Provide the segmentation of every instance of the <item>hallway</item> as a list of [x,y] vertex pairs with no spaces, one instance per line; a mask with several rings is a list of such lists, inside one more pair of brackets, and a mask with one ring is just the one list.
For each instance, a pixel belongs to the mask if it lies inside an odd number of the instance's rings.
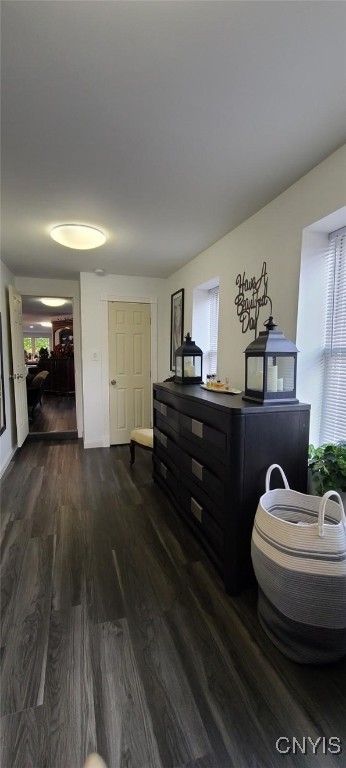
[[42,398],[42,404],[39,404],[35,407],[32,418],[30,409],[29,424],[29,434],[40,433],[50,433],[54,432],[65,433],[71,431],[75,432],[74,436],[77,437],[77,432],[75,395],[58,395],[44,391]]
[[319,754],[279,754],[275,745],[278,737],[297,738],[339,737],[346,748],[346,660],[325,668],[300,667],[287,660],[272,646],[260,628],[256,614],[256,593],[253,589],[235,598],[226,596],[217,574],[159,489],[151,483],[151,453],[138,450],[133,468],[129,467],[129,446],[84,450],[80,441],[38,441],[26,443],[11,463],[2,481],[2,576],[1,585],[2,633],[1,768],[82,768],[86,755],[96,749],[111,768],[301,768],[341,768],[345,755]]

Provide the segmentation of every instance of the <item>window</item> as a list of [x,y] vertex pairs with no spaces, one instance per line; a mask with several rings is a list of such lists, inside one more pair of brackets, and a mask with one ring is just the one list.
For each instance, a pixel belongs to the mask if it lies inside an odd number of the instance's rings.
[[345,263],[346,205],[305,228],[302,233],[302,252],[300,276],[296,342],[299,349],[297,375],[297,395],[300,401],[311,404],[310,423],[310,443],[318,446],[325,442],[335,442],[346,438],[345,406],[345,368],[341,368],[345,357],[346,336]]
[[197,344],[203,351],[203,377],[205,378],[207,374],[216,374],[218,363],[217,357],[218,341],[219,292],[219,277],[215,277],[207,282],[194,288],[193,299],[192,335]]
[[30,337],[24,337],[23,341],[24,345],[24,349],[30,357],[31,356],[33,355],[33,339]]
[[24,349],[30,357],[34,357],[35,355],[39,355],[39,351],[41,347],[45,347],[49,350],[51,346],[51,338],[49,337],[28,336],[24,336],[23,341]]
[[346,227],[329,235],[329,250],[325,260],[326,276],[326,311],[324,333],[323,362],[323,385],[322,408],[320,428],[320,443],[333,442],[346,439]]
[[208,290],[209,320],[209,341],[208,364],[208,369],[210,374],[217,374],[217,359],[218,337],[219,298],[219,286],[217,286]]

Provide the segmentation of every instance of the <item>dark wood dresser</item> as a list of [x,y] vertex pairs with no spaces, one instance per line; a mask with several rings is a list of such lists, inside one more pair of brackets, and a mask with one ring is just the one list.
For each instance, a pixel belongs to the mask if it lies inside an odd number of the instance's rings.
[[46,359],[41,359],[39,363],[39,370],[46,370],[50,373],[46,380],[45,391],[57,394],[73,394],[75,390],[74,358],[48,358]]
[[[265,491],[265,476],[268,468],[273,462],[282,465],[291,488],[305,493],[307,488],[307,471],[310,405],[300,403],[291,405],[260,405],[243,401],[242,396],[209,392],[196,385],[184,386],[169,382],[153,386],[154,424],[153,477],[169,497],[176,509],[193,530],[222,576],[227,593],[235,595],[254,580],[251,561],[251,537],[253,522],[259,498]],[[272,487],[282,485],[279,472],[272,472]]]

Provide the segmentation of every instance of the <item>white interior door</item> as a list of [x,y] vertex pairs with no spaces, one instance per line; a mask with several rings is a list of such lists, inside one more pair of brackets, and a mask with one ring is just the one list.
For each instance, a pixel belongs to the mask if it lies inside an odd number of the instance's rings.
[[115,302],[109,302],[108,306],[109,324],[110,422],[110,444],[120,444],[129,443],[131,429],[151,426],[150,411],[150,389],[151,385],[150,374],[150,321],[151,309],[150,304]]
[[23,335],[22,324],[22,298],[20,294],[15,293],[13,287],[9,285],[9,302],[12,351],[13,371],[11,375],[14,381],[15,407],[17,435],[17,441],[18,447],[22,446],[29,431],[26,385],[26,369],[24,357]]

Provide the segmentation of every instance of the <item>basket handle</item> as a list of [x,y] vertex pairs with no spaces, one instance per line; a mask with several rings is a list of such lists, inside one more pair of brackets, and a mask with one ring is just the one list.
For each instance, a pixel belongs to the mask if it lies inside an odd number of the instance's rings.
[[340,520],[343,524],[346,531],[346,520],[344,508],[342,500],[340,496],[336,491],[331,490],[326,492],[322,498],[319,506],[318,519],[318,529],[319,537],[324,537],[324,519],[326,504],[328,499],[333,496],[337,497],[339,503],[341,515],[340,516]]
[[276,464],[272,464],[268,469],[266,475],[266,479],[265,483],[266,491],[267,493],[270,489],[270,482],[272,470],[276,468],[280,471],[284,484],[286,490],[290,489],[287,479],[280,465]]

